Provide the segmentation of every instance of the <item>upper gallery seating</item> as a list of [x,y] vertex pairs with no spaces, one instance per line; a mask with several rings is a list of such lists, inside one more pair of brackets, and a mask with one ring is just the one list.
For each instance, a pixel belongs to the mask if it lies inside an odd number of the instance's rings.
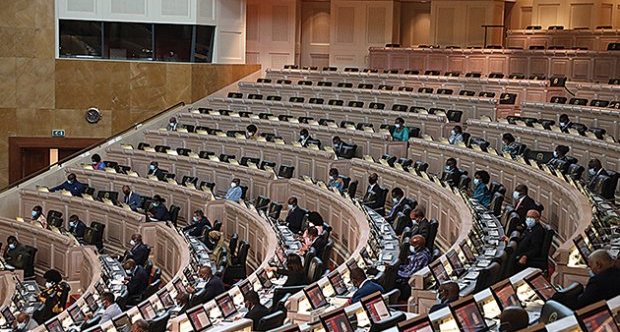
[[610,43],[617,43],[620,39],[619,31],[608,27],[599,26],[596,30],[580,29],[566,29],[561,26],[550,27],[547,29],[543,29],[539,26],[531,29],[519,30],[508,30],[506,38],[506,47],[511,48],[529,49],[532,46],[544,46],[545,48],[568,49],[576,49],[598,51],[604,51],[608,49]]

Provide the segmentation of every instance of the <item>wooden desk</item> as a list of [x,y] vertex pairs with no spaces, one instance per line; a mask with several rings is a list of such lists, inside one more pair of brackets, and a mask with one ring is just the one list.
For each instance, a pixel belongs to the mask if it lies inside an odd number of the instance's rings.
[[591,81],[606,82],[610,79],[620,77],[620,54],[613,51],[546,50],[479,49],[441,49],[419,48],[371,48],[369,52],[369,67],[375,69],[400,69],[437,70],[444,72],[450,71],[471,72],[478,72],[486,76],[493,72],[499,72],[507,75],[511,73],[521,73],[528,77],[535,74],[542,74],[548,77],[557,76],[567,76],[570,81]]
[[[619,140],[620,136],[620,110],[612,108],[608,108],[550,103],[526,102],[521,104],[521,116],[554,120],[558,123],[560,114],[567,114],[573,123],[580,123],[585,125],[589,128],[604,128],[608,134]],[[620,89],[618,93],[620,96]]]
[[448,134],[452,127],[459,123],[447,123],[446,115],[428,114],[394,111],[387,107],[383,110],[373,109],[366,107],[360,108],[322,104],[296,103],[285,101],[275,101],[248,99],[218,98],[208,98],[208,106],[215,110],[226,109],[234,111],[249,111],[257,115],[261,113],[270,113],[276,115],[290,115],[296,118],[303,117],[310,117],[317,121],[323,118],[334,120],[337,125],[342,121],[351,121],[355,123],[372,123],[376,131],[383,124],[393,125],[396,118],[401,117],[405,121],[405,125],[409,127],[417,127],[421,129],[421,134],[426,134],[435,137],[440,137]]
[[[595,99],[614,101],[620,100],[620,85],[616,84],[606,84],[609,82],[603,81],[601,83],[581,82],[570,82],[570,81],[566,83],[566,88],[570,91],[574,93],[576,97],[580,98]],[[615,76],[614,79],[619,77]]]
[[288,165],[295,167],[293,177],[304,175],[320,179],[327,179],[329,169],[338,164],[335,153],[330,152],[297,147],[291,145],[262,142],[211,135],[205,135],[175,132],[164,132],[157,130],[146,130],[143,137],[151,146],[160,145],[167,145],[175,148],[184,147],[196,152],[204,150],[215,152],[218,156],[222,153],[235,155],[239,160],[242,156],[255,157],[264,160],[275,162],[277,166]]
[[506,46],[527,49],[531,46],[545,46],[545,48],[552,46],[561,46],[568,49],[577,47],[586,48],[593,51],[606,51],[609,43],[620,41],[620,37],[619,30],[615,29],[579,30],[570,29],[554,30],[507,30]]
[[475,91],[477,96],[482,91],[496,93],[497,98],[502,93],[517,93],[517,105],[524,100],[545,102],[552,96],[563,96],[565,92],[563,87],[550,87],[550,81],[546,80],[512,79],[496,79],[485,77],[465,77],[465,72],[458,77],[449,76],[417,75],[381,73],[348,72],[340,71],[315,71],[295,69],[267,69],[266,77],[274,80],[281,79],[288,79],[295,83],[299,80],[309,80],[314,82],[323,81],[330,81],[335,85],[341,82],[349,82],[356,86],[361,83],[371,83],[377,88],[381,85],[388,85],[393,86],[395,91],[400,86],[413,87],[415,92],[422,87],[429,87],[435,89],[452,89],[454,95],[458,95],[461,90]]
[[604,168],[616,171],[620,171],[620,144],[616,143],[611,143],[598,139],[541,129],[498,122],[490,122],[471,119],[467,121],[467,127],[465,131],[471,134],[472,137],[481,137],[488,141],[492,147],[499,151],[502,144],[501,138],[504,133],[512,133],[518,142],[526,144],[529,149],[534,150],[553,151],[557,145],[565,145],[570,147],[569,155],[577,158],[580,164],[586,165],[590,159],[595,158],[600,160]]
[[460,96],[456,95],[446,95],[400,91],[389,91],[374,89],[340,88],[334,87],[303,86],[288,84],[277,84],[263,83],[241,82],[239,88],[245,95],[250,93],[282,96],[284,100],[294,96],[302,96],[307,98],[339,99],[349,101],[362,101],[368,104],[372,102],[382,102],[389,108],[394,104],[400,104],[433,108],[453,109],[463,111],[463,120],[470,118],[479,118],[484,115],[494,119],[498,117],[505,117],[507,113],[514,113],[517,105],[502,105],[503,109],[508,107],[514,111],[509,111],[498,108],[498,100],[494,98]]
[[4,308],[10,305],[15,292],[16,283],[15,278],[17,278],[17,272],[13,272],[4,270],[6,271],[0,271],[0,308]]
[[592,213],[588,199],[574,186],[565,181],[531,166],[492,154],[452,145],[418,139],[410,139],[409,159],[422,160],[429,163],[429,171],[441,173],[447,158],[452,157],[456,158],[460,169],[467,170],[470,175],[481,169],[487,170],[491,174],[491,179],[503,184],[510,196],[517,184],[526,184],[529,189],[529,196],[544,206],[543,216],[556,232],[560,242],[566,241],[589,224],[592,218]]
[[[187,224],[191,219],[195,210],[200,209],[205,210],[206,202],[214,198],[211,193],[161,181],[152,180],[145,178],[130,176],[122,174],[105,172],[72,167],[67,169],[67,172],[75,173],[80,181],[100,191],[102,190],[119,192],[119,200],[123,200],[122,187],[127,184],[134,192],[144,196],[153,197],[156,193],[166,200],[166,204],[168,208],[172,205],[180,206],[180,210],[178,224]],[[106,160],[116,161],[123,165],[130,165],[133,170],[136,163],[132,161],[125,153],[118,157],[110,155],[114,153],[108,152]],[[168,169],[172,172],[169,168],[164,167],[165,163],[160,162],[161,169]],[[159,159],[155,158],[147,160],[146,165],[151,161]],[[162,154],[152,153],[157,156]]]
[[264,132],[273,133],[277,136],[281,136],[286,143],[291,144],[299,139],[299,133],[303,128],[308,129],[310,136],[314,139],[319,139],[323,146],[331,146],[333,136],[338,136],[345,142],[357,144],[357,156],[370,155],[379,156],[386,153],[398,156],[406,156],[407,142],[393,141],[389,133],[371,132],[341,128],[334,128],[325,126],[286,122],[285,121],[256,119],[218,115],[189,113],[179,113],[177,117],[180,123],[196,125],[197,126],[208,126],[213,129],[219,129],[225,132],[230,130],[245,131],[248,125],[253,124],[257,126],[259,133]]

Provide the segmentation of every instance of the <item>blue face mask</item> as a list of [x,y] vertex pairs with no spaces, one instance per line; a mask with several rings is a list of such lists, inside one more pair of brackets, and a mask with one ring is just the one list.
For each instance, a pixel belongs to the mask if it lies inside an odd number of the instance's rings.
[[536,224],[536,220],[534,218],[528,217],[525,222],[528,229],[530,229]]
[[153,165],[149,165],[149,170],[155,170],[155,166]]
[[36,211],[32,211],[31,214],[33,218],[37,217],[38,216],[38,212]]

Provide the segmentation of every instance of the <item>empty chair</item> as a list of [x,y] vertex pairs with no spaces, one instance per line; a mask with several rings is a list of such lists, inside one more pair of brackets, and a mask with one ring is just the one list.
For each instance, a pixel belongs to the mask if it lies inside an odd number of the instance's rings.
[[341,82],[337,84],[337,87],[340,88],[352,88],[353,86],[353,84],[348,82]]
[[318,86],[323,87],[329,87],[333,86],[333,83],[328,81],[319,81],[317,84]]
[[253,164],[257,166],[258,167],[260,160],[259,158],[249,157],[244,157],[246,156],[242,157],[239,163],[241,165],[245,166],[249,166],[249,164]]
[[540,315],[539,322],[544,324],[551,323],[574,314],[574,312],[569,308],[560,303],[553,300],[548,300],[542,307]]
[[336,122],[332,119],[325,119],[321,118],[323,119],[319,119],[319,125],[325,126],[329,126],[327,125],[331,124]]
[[545,46],[543,45],[530,45],[529,48],[531,50],[544,50],[545,48]]
[[275,329],[279,327],[283,324],[286,317],[286,313],[282,310],[278,310],[270,314],[262,317],[259,321],[256,327],[257,331],[269,331]]
[[373,88],[373,84],[363,83],[359,83],[361,84],[358,84],[357,88],[360,89],[371,89]]
[[424,75],[437,76],[441,75],[439,70],[426,70],[424,73]]
[[404,86],[400,86],[399,88],[398,86],[398,91],[412,92],[413,91],[413,87]]
[[378,73],[378,69],[366,68],[365,67],[362,71],[365,73]]
[[299,85],[306,86],[310,86],[314,83],[312,81],[304,80],[300,80],[296,83]]
[[266,167],[271,167],[269,168],[275,169],[276,165],[276,163],[275,162],[263,160],[264,161],[261,161],[259,168],[265,171]]
[[419,93],[433,93],[434,89],[429,87],[420,87],[418,90]]
[[283,207],[282,204],[275,202],[271,202],[269,206],[268,212],[268,216],[277,220],[279,218],[281,211]]
[[272,80],[267,78],[258,78],[257,81],[257,83],[272,83]]
[[460,92],[459,90],[459,95],[464,96],[475,96],[475,92],[470,90],[461,90]]
[[497,281],[501,274],[501,266],[498,262],[494,262],[489,265],[483,269],[479,271],[479,274],[473,292],[475,293],[487,288],[492,285]]
[[504,199],[504,195],[502,193],[496,192],[493,196],[492,200],[491,201],[489,209],[491,210],[496,217],[500,217],[501,216],[501,212],[502,204]]
[[497,72],[493,72],[489,74],[489,78],[496,79],[500,79],[504,78],[504,74],[502,73]]
[[481,97],[490,98],[494,98],[496,94],[494,93],[496,92],[487,92],[484,91],[480,92],[478,96]]
[[158,145],[155,146],[155,151],[161,153],[166,153],[169,149],[170,151],[170,146]]
[[324,264],[322,260],[318,257],[314,257],[309,263],[309,267],[307,273],[307,279],[308,283],[313,283],[320,279],[323,273],[324,269]]
[[260,195],[255,199],[254,204],[255,208],[258,210],[260,210],[267,211],[269,204],[272,201],[268,198]]
[[276,84],[292,84],[292,81],[287,79],[278,79],[276,82]]
[[550,103],[565,104],[567,102],[567,98],[563,96],[552,96],[550,100]]
[[481,73],[479,72],[469,72],[465,74],[465,77],[467,77],[480,78],[481,77]]
[[355,123],[352,121],[351,121],[344,120],[340,122],[340,128],[344,128],[353,127],[353,128],[355,127]]
[[289,98],[289,102],[296,103],[303,103],[305,100],[305,98],[303,97],[294,96]]
[[345,67],[344,72],[359,72],[359,68],[351,67]]
[[488,148],[490,145],[490,143],[482,138],[476,137],[471,137],[468,142],[469,146],[475,145],[479,146],[481,150],[486,152]]
[[574,105],[584,106],[587,105],[588,100],[584,98],[572,98],[569,100],[569,104]]
[[445,74],[444,75],[448,77],[459,77],[461,73],[458,71],[448,71],[450,72],[445,72]]
[[359,130],[365,130],[367,128],[373,129],[373,124],[369,123],[359,123],[356,125],[356,129]]
[[299,66],[298,65],[290,64],[286,64],[288,65],[284,65],[284,69],[299,69]]
[[608,106],[610,102],[606,100],[604,100],[594,99],[590,101],[590,106],[599,107],[608,107]]
[[343,100],[339,100],[331,99],[328,101],[328,105],[337,106],[342,106],[344,105],[344,101]]
[[281,101],[282,99],[282,97],[280,96],[270,95],[272,96],[267,96],[266,100],[267,99],[269,101]]
[[364,102],[360,101],[349,101],[348,105],[349,107],[362,108],[364,106]]
[[369,108],[372,109],[378,109],[383,110],[385,108],[385,104],[384,103],[372,102],[369,104]]
[[236,157],[235,155],[221,154],[220,153],[219,160],[223,162],[229,162],[229,160],[236,159]]
[[263,119],[266,120],[270,118],[270,117],[274,115],[270,113],[259,113],[258,115],[259,119]]
[[606,134],[606,130],[602,128],[590,128],[587,130],[591,132],[599,139],[604,139],[604,137]]
[[263,99],[263,95],[261,94],[249,94],[248,97],[248,99],[255,100],[261,100]]
[[291,119],[295,117],[291,115],[290,115],[281,114],[277,116],[279,121],[282,121],[287,122]]
[[448,110],[446,114],[447,118],[449,122],[461,122],[463,111],[453,110]]
[[188,184],[192,184],[195,186],[196,186],[198,182],[198,178],[193,176],[183,176],[182,178],[182,182],[181,184],[185,186]]
[[324,99],[322,98],[310,98],[309,101],[310,104],[322,104],[324,103]]
[[429,164],[425,162],[421,161],[417,160],[419,161],[415,161],[414,165],[414,169],[417,171],[422,172],[426,172],[429,166]]
[[294,166],[286,165],[280,165],[280,167],[278,173],[278,177],[286,178],[290,178],[289,179],[293,177],[295,167]]
[[337,67],[330,66],[328,67],[323,67],[322,70],[325,71],[337,71]]
[[419,75],[420,71],[418,70],[406,70],[405,69],[404,74],[409,75]]
[[234,98],[236,99],[243,98],[243,94],[240,92],[229,92],[227,95],[228,98]]
[[200,151],[199,153],[199,157],[203,159],[207,159],[211,156],[215,156],[215,153],[210,151]]
[[580,180],[584,171],[584,167],[576,163],[574,163],[569,165],[566,174],[570,177],[575,181],[576,181]]
[[407,105],[397,104],[393,104],[391,109],[393,110],[391,111],[397,111],[406,112],[408,110],[408,106]]
[[620,50],[620,43],[616,42],[612,42],[614,43],[609,43],[607,49],[609,51],[616,51]]
[[388,85],[382,84],[378,86],[378,90],[391,91],[395,88],[391,85]]
[[516,103],[516,99],[517,95],[513,93],[502,93],[499,100],[500,104],[508,104],[513,105]]
[[449,89],[441,88],[437,90],[437,94],[452,95],[454,91],[451,89]]

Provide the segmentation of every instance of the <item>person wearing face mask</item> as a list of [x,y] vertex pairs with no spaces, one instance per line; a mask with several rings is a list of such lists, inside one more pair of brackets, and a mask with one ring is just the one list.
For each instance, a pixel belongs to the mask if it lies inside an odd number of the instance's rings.
[[190,236],[198,237],[203,235],[204,231],[212,228],[212,224],[204,214],[202,210],[199,209],[193,212],[192,223],[184,228],[183,227],[183,231],[187,233]]
[[385,291],[383,287],[374,281],[367,278],[366,274],[360,267],[354,266],[350,271],[350,278],[351,282],[357,289],[353,295],[350,302],[353,303],[359,302],[363,298],[378,291],[383,294]]
[[516,142],[516,140],[512,134],[508,133],[504,133],[502,136],[502,152],[510,154],[510,156],[514,158],[515,157],[520,154],[519,153],[520,147],[519,143]]
[[464,140],[462,128],[461,126],[455,126],[451,131],[449,136],[448,139],[449,144],[456,145],[463,142]]
[[489,208],[491,202],[492,196],[488,186],[489,180],[490,182],[490,177],[489,173],[483,170],[475,172],[474,176],[473,185],[473,192],[471,197],[475,199],[486,208]]
[[130,242],[131,248],[125,252],[124,259],[123,261],[128,261],[126,260],[132,259],[137,265],[144,266],[144,265],[148,259],[149,251],[148,247],[145,243],[144,245],[141,234],[136,233],[132,235]]
[[308,145],[307,141],[311,139],[311,138],[307,129],[306,130],[305,128],[300,131],[300,137],[298,141],[301,146],[303,147],[307,147]]
[[257,130],[258,130],[256,126],[252,124],[251,124],[246,127],[246,138],[250,140],[257,140],[258,135],[257,134]]
[[398,187],[394,187],[391,192],[392,198],[392,207],[388,213],[385,218],[388,222],[392,223],[397,217],[399,212],[401,212],[407,208],[405,207],[414,208],[418,205],[406,197],[402,189]]
[[363,204],[372,209],[381,215],[385,215],[385,202],[387,194],[387,190],[385,190],[379,186],[378,181],[378,176],[376,173],[372,173],[368,179],[368,185],[366,191],[362,200]]
[[344,181],[339,175],[339,171],[335,168],[331,168],[329,171],[329,179],[327,185],[328,189],[336,188],[339,192],[343,192],[344,190]]
[[298,202],[296,197],[290,197],[288,200],[288,210],[287,215],[285,221],[289,229],[292,233],[297,234],[302,231],[303,223],[306,212],[298,207]]
[[279,275],[287,276],[286,282],[284,283],[283,287],[292,286],[301,286],[307,284],[305,271],[301,260],[300,256],[294,253],[288,253],[286,261],[285,268],[266,267],[266,271],[275,272]]
[[455,158],[447,158],[445,165],[444,170],[442,174],[441,180],[445,182],[452,187],[457,186],[460,180],[460,176],[464,173],[457,168],[457,162]]
[[46,219],[45,215],[41,206],[37,205],[37,206],[33,207],[32,212],[31,210],[32,223],[40,225],[43,228],[47,229],[48,227],[47,219]]
[[146,289],[148,285],[148,275],[145,269],[141,266],[136,264],[136,262],[132,259],[128,259],[123,263],[123,267],[127,276],[125,282],[130,297],[137,297],[141,295]]
[[83,238],[87,228],[86,224],[82,221],[81,221],[77,215],[71,215],[68,222],[68,231],[76,237],[76,238],[81,239]]
[[620,270],[614,266],[614,260],[606,249],[597,249],[590,254],[587,261],[588,266],[591,272],[591,276],[583,291],[576,299],[576,305],[573,309],[579,309],[602,300],[608,300],[620,295]]
[[166,131],[176,131],[178,127],[178,123],[176,117],[171,117],[169,120],[169,122],[166,129],[168,130]]
[[[188,289],[189,292],[194,293],[196,297],[192,298],[190,295],[190,303],[204,303],[209,301],[215,298],[221,294],[225,292],[225,285],[221,279],[217,276],[213,274],[211,266],[202,266],[199,271],[199,279],[195,285]],[[196,291],[200,288],[201,289],[207,290],[203,292]]]
[[340,157],[340,156],[342,152],[343,143],[340,137],[338,136],[334,136],[332,139],[332,146],[337,156]]
[[16,319],[13,323],[13,331],[18,332],[24,332],[31,331],[37,328],[38,326],[37,322],[28,315],[29,314],[25,312],[21,312],[16,315]]
[[440,309],[447,307],[451,303],[457,301],[459,298],[459,287],[457,283],[453,281],[446,281],[439,286],[437,293],[437,303],[430,308],[429,314]]
[[59,185],[50,189],[49,191],[52,192],[63,190],[69,191],[73,196],[81,196],[81,194],[85,192],[87,186],[77,181],[75,173],[71,173],[67,176],[67,180]]
[[559,118],[559,126],[561,131],[565,133],[568,133],[568,129],[571,127],[572,123],[569,118],[567,114],[561,114]]
[[515,272],[518,272],[528,267],[529,267],[528,258],[535,258],[549,254],[542,252],[545,233],[544,227],[540,223],[540,213],[536,210],[532,210],[527,211],[527,216],[525,222],[526,228],[517,239],[518,245],[515,254],[516,259],[515,266]]
[[409,279],[414,273],[427,266],[431,259],[431,252],[426,246],[426,239],[421,235],[415,235],[411,237],[409,248],[410,252],[406,260],[400,264],[397,274],[396,284],[401,292],[401,299],[408,299],[411,293],[411,286],[409,286]]
[[94,170],[104,170],[106,167],[106,165],[102,160],[99,154],[93,154],[91,158],[91,164]]
[[[528,188],[525,184],[520,184],[515,187],[513,194],[513,198],[514,202],[515,210],[519,216],[522,224],[525,222],[526,215],[529,210],[536,209],[538,206],[532,198],[528,196]],[[510,229],[506,234],[510,234],[515,229]],[[513,225],[516,227],[517,225]]]
[[424,212],[425,208],[422,206],[418,206],[417,208],[411,211],[410,215],[411,221],[412,219],[413,226],[411,227],[412,235],[419,235],[423,236],[426,241],[430,235],[430,223],[426,217]]
[[165,172],[158,168],[158,162],[154,161],[149,164],[147,176],[152,176],[156,177],[159,181],[163,181],[165,177]]
[[4,250],[3,257],[7,264],[13,264],[13,262],[17,261],[19,255],[24,253],[24,247],[20,244],[15,236],[9,236],[7,239],[7,245]]
[[244,295],[244,304],[247,310],[248,310],[244,317],[244,318],[253,320],[253,326],[252,331],[258,331],[258,324],[261,319],[266,316],[270,313],[269,309],[260,303],[260,299],[258,294],[253,290],[251,290]]
[[62,276],[57,270],[51,269],[44,273],[43,277],[45,280],[45,288],[38,294],[38,300],[45,305],[42,310],[38,312],[35,318],[38,321],[46,321],[55,316],[64,310],[70,288],[68,284],[62,281]]
[[170,219],[169,211],[165,205],[165,201],[160,195],[155,195],[153,198],[150,209],[148,210],[148,214],[150,221],[166,221]]
[[602,168],[602,165],[599,159],[591,159],[588,164],[588,168],[585,183],[588,189],[592,191],[596,183],[596,178],[600,175],[607,176],[609,175],[606,170]]
[[122,186],[122,191],[124,195],[123,202],[128,206],[129,206],[132,211],[135,211],[139,209],[137,208],[141,208],[142,199],[141,195],[138,194],[132,191],[130,187],[127,185]]
[[224,199],[236,202],[237,202],[241,199],[242,193],[242,189],[240,186],[240,179],[236,178],[231,182],[231,183],[230,187],[227,192]]
[[179,292],[175,298],[175,301],[176,307],[174,311],[180,315],[186,312],[190,307],[190,296],[188,293],[184,292]]
[[404,119],[400,117],[398,117],[397,119],[396,117],[394,128],[391,132],[391,134],[393,141],[408,141],[409,137],[409,129],[404,126]]
[[[122,313],[122,311],[117,303],[115,303],[115,297],[113,293],[109,292],[103,293],[101,298],[104,309],[104,311],[101,315],[100,324],[111,320]],[[92,319],[92,313],[87,316],[88,319]]]
[[[552,169],[557,169],[561,171],[569,166],[565,163],[565,162],[569,161],[567,155],[570,150],[571,149],[567,146],[563,145],[557,145],[553,152],[553,158],[552,158],[548,161],[547,166]],[[561,167],[564,169],[559,169],[559,167]],[[563,163],[558,163],[561,162]]]

